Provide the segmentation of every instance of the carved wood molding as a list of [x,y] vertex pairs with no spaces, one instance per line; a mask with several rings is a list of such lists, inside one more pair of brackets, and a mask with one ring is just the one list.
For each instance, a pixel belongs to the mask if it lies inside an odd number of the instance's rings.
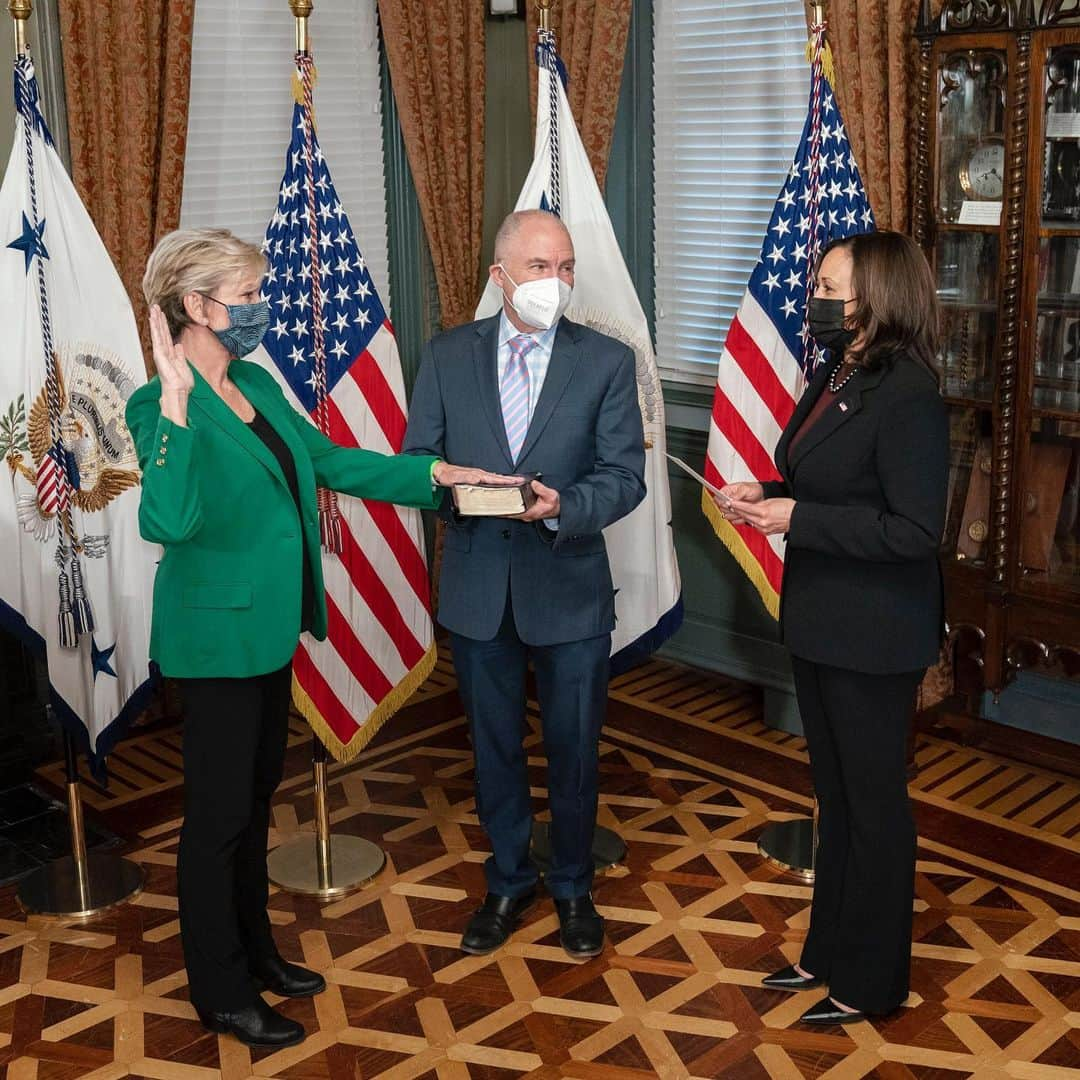
[[1040,12],[1040,25],[1049,27],[1074,24],[1080,21],[1080,0],[1044,0]]
[[946,650],[952,661],[955,691],[970,695],[979,695],[985,688],[985,657],[986,633],[980,626],[968,623],[956,623],[947,628]]
[[955,50],[946,54],[941,67],[941,81],[938,103],[939,110],[944,108],[952,94],[960,90],[967,83],[985,74],[987,90],[997,91],[1003,103],[1007,100],[1008,75],[1002,55],[997,51]]
[[1016,10],[1015,3],[1008,0],[950,0],[943,7],[940,18],[940,28],[943,33],[954,32],[989,31],[1006,29],[1016,24]]
[[1008,145],[1007,174],[1009,178],[1005,201],[1004,272],[1002,276],[1001,311],[997,406],[998,433],[996,451],[998,458],[992,479],[990,569],[992,581],[999,584],[1005,582],[1008,568],[1009,510],[1016,450],[1016,398],[1022,253],[1023,198],[1029,116],[1029,75],[1032,35],[1028,29],[1017,36],[1015,91]]
[[931,208],[929,144],[930,100],[932,39],[924,36],[920,41],[920,52],[917,91],[917,114],[918,118],[914,197],[914,239],[925,250],[929,242]]
[[1073,645],[1059,644],[1049,644],[1033,637],[1020,636],[1010,640],[1006,648],[1005,657],[1010,679],[1023,670],[1031,670],[1042,668],[1048,671],[1058,671],[1070,678],[1080,677],[1080,648]]

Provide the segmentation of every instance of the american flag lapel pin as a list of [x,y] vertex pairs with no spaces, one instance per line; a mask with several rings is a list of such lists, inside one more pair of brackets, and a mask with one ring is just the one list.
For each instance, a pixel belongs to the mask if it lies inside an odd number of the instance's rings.
[[846,412],[848,409],[848,403],[842,400],[839,404],[839,408],[841,412]]

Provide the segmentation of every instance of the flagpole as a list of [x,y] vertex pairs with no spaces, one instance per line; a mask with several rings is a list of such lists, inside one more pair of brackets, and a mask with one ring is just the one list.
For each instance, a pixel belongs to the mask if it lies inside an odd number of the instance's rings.
[[[379,846],[361,837],[331,834],[328,801],[328,751],[316,734],[312,742],[314,813],[314,839],[308,833],[276,847],[267,857],[268,875],[273,883],[286,891],[327,901],[338,898],[365,885],[381,872],[386,862],[386,855]],[[288,0],[296,25],[296,50],[298,55],[310,56],[308,19],[314,8],[313,0]]]
[[69,918],[89,918],[130,900],[143,890],[144,874],[141,866],[112,852],[87,851],[75,739],[65,730],[64,738],[69,825],[72,853],[54,860],[23,878],[18,887],[18,901],[27,913],[61,916]]
[[[761,833],[758,840],[758,851],[766,861],[777,868],[796,875],[808,884],[813,883],[815,875],[814,868],[818,837],[818,805],[815,797],[811,816],[770,823]],[[811,11],[811,27],[824,26],[826,19],[826,4],[822,0],[809,4]],[[804,734],[800,727],[793,733]]]
[[308,20],[313,10],[313,0],[290,0],[290,8],[295,18],[296,46],[296,52],[304,54],[309,54]]
[[15,43],[16,56],[21,55],[25,50],[27,45],[26,32],[26,22],[30,17],[32,9],[32,0],[9,0],[8,9],[14,21]]
[[[77,751],[73,737],[65,730],[66,787],[71,852],[37,869],[22,879],[18,888],[18,900],[27,913],[55,915],[71,918],[88,918],[126,901],[141,891],[144,879],[143,869],[137,864],[110,852],[88,852],[78,770]],[[32,0],[9,0],[8,9],[14,21],[16,58],[27,52],[26,24],[32,13]]]

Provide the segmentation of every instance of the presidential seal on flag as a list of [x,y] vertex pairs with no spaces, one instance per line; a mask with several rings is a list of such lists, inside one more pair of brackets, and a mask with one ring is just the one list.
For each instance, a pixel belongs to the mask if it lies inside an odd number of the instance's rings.
[[0,313],[7,345],[0,371],[0,459],[0,622],[46,660],[53,711],[98,761],[147,701],[151,674],[149,654],[150,599],[158,550],[140,539],[137,520],[140,473],[124,414],[127,398],[146,380],[133,311],[118,275],[57,154],[40,111],[37,84],[29,53],[15,59],[16,134],[0,194]]
[[[126,401],[137,384],[118,356],[104,357],[92,345],[63,346],[57,356],[57,383],[61,435],[66,451],[66,466],[73,505],[83,512],[99,512],[126,490],[139,484],[140,477],[136,453],[124,416]],[[27,413],[22,395],[9,405],[0,426],[0,451],[23,493],[16,496],[19,520],[25,530],[44,542],[55,535],[59,505],[54,481],[42,492],[37,483],[50,452],[50,425],[47,394],[43,387]],[[92,537],[83,536],[83,546],[91,550],[97,547]]]

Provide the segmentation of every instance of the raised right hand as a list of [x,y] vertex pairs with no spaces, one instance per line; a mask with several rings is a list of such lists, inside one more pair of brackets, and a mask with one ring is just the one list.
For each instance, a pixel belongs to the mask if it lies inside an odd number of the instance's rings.
[[190,393],[194,385],[194,376],[185,356],[183,347],[173,342],[166,318],[160,307],[156,304],[151,307],[149,315],[150,329],[154,363],[161,382],[163,398],[167,395],[185,396]]

